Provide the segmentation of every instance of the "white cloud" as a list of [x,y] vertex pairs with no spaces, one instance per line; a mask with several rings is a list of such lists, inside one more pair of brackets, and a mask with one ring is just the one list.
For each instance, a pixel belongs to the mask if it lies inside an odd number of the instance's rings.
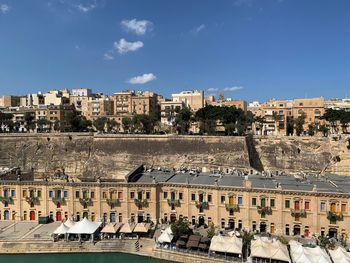
[[148,31],[152,31],[153,27],[153,23],[147,20],[139,20],[135,19],[129,20],[124,19],[123,21],[122,19],[121,26],[127,31],[131,31],[137,34],[138,35],[143,35]]
[[111,52],[107,52],[103,55],[103,59],[106,60],[110,61],[108,60],[114,60],[114,57],[112,53]]
[[234,86],[230,87],[227,87],[223,89],[223,91],[227,91],[232,92],[240,90],[244,89],[243,88],[242,86]]
[[98,7],[98,3],[97,1],[99,0],[94,0],[90,1],[90,0],[86,2],[84,3],[86,4],[79,2],[81,3],[73,4],[73,8],[74,7],[79,11],[84,13],[88,13]]
[[142,74],[144,75],[134,77],[128,80],[127,82],[131,84],[144,84],[146,83],[154,80],[158,78],[152,73],[147,73],[149,74]]
[[117,49],[118,53],[123,54],[124,54],[130,51],[135,51],[143,47],[144,46],[143,42],[139,41],[133,42],[128,42],[123,38],[116,42],[114,44],[115,49]]
[[206,90],[209,92],[216,92],[220,89],[216,88],[210,88]]
[[6,4],[0,4],[0,12],[3,14],[5,14],[10,11],[10,6],[9,6]]
[[200,33],[199,32],[205,29],[205,24],[201,24],[201,25],[194,29],[195,34],[196,33]]

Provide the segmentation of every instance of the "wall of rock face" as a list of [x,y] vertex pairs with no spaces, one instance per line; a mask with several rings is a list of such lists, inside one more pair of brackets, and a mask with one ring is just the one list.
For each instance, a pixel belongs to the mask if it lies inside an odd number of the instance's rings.
[[189,136],[124,136],[62,135],[41,135],[7,136],[0,136],[0,165],[9,167],[18,166],[25,170],[33,169],[36,174],[40,176],[52,174],[64,170],[67,175],[74,176],[94,177],[99,176],[103,178],[122,178],[132,169],[136,166],[142,164],[166,167],[170,168],[184,166],[196,167],[217,168],[218,166],[242,168],[249,167],[249,158],[244,137],[211,137]]
[[325,138],[267,137],[224,137],[202,136],[131,136],[115,135],[111,136],[103,135],[69,134],[26,134],[22,135],[0,135],[0,167],[9,167],[20,166],[25,172],[33,169],[37,177],[50,176],[56,173],[64,171],[68,176],[79,177],[119,179],[124,177],[130,170],[141,164],[151,165],[171,168],[183,166],[192,167],[204,167],[208,169],[225,168],[254,168],[258,170],[296,172],[317,172],[324,171],[350,175],[350,155],[345,138],[337,141]]

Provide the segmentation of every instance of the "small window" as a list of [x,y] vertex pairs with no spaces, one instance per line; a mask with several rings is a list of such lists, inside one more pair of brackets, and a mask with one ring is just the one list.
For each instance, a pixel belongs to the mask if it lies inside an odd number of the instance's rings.
[[179,195],[179,200],[183,200],[183,193],[180,192]]
[[134,192],[130,192],[130,198],[133,199],[135,198],[135,193]]
[[326,209],[326,203],[325,202],[321,202],[320,205],[320,211],[325,211]]
[[16,194],[14,193],[16,193],[15,190],[11,190],[11,197],[15,197]]
[[257,202],[257,201],[256,197],[253,197],[252,200],[252,206],[256,206]]
[[290,208],[290,200],[285,200],[285,208]]
[[42,193],[41,190],[38,190],[37,193],[37,197],[40,198],[42,197]]
[[27,190],[23,190],[23,197],[27,197]]
[[196,200],[195,193],[192,193],[191,196],[191,200],[194,201]]
[[150,192],[146,192],[146,199],[149,200],[151,195],[151,193]]
[[118,199],[121,200],[123,199],[123,192],[118,192]]
[[108,193],[104,192],[103,191],[102,196],[103,199],[107,199],[107,194]]
[[275,199],[270,199],[270,207],[275,207]]
[[95,198],[95,193],[93,191],[90,193],[91,199],[93,199]]
[[75,193],[75,197],[78,198],[80,198],[80,191],[76,191]]
[[163,198],[166,199],[168,198],[168,192],[163,192]]
[[306,201],[304,207],[307,211],[308,210],[310,209],[310,202],[308,201]]
[[346,212],[347,210],[347,205],[344,203],[342,203],[341,206],[341,212]]
[[208,194],[208,202],[210,202],[211,204],[212,200],[212,195],[210,194]]
[[53,198],[53,191],[49,191],[49,198]]
[[243,197],[242,196],[238,196],[238,205],[243,205]]
[[64,198],[68,198],[68,191],[64,191]]
[[224,204],[225,202],[225,196],[221,196],[221,204]]

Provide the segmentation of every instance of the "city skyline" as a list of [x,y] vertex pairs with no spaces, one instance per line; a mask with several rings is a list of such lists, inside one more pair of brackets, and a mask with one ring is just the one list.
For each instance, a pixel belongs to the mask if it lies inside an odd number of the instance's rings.
[[307,97],[343,98],[347,96],[349,77],[347,70],[350,66],[349,53],[346,48],[350,41],[350,31],[346,26],[350,19],[347,15],[350,5],[347,1],[322,1],[306,3],[302,1],[278,0],[259,1],[249,0],[222,1],[218,3],[214,1],[165,3],[153,0],[152,4],[136,1],[123,2],[90,0],[84,1],[49,1],[25,2],[0,0],[0,32],[4,37],[0,44],[0,90],[2,95],[21,95],[54,89],[85,87],[110,95],[114,92],[126,89],[154,91],[167,97],[176,92],[195,89],[204,90],[206,95],[224,92],[226,97],[238,99],[266,101],[271,98],[289,99]]

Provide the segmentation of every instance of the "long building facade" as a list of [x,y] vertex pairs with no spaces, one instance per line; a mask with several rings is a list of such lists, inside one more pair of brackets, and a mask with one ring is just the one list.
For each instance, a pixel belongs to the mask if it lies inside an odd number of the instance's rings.
[[40,216],[48,216],[55,221],[61,221],[67,218],[78,220],[87,217],[93,221],[114,222],[142,222],[146,221],[161,222],[171,222],[181,218],[187,218],[193,225],[201,225],[213,223],[220,228],[243,229],[281,235],[292,235],[309,237],[314,234],[334,236],[350,234],[349,215],[350,182],[348,178],[331,175],[326,178],[283,176],[268,177],[260,175],[248,175],[188,172],[182,171],[178,172],[166,170],[146,170],[142,166],[129,174],[125,181],[115,182],[96,181],[92,182],[75,182],[64,180],[41,181],[31,180],[0,180],[0,220],[21,221],[37,221]]

